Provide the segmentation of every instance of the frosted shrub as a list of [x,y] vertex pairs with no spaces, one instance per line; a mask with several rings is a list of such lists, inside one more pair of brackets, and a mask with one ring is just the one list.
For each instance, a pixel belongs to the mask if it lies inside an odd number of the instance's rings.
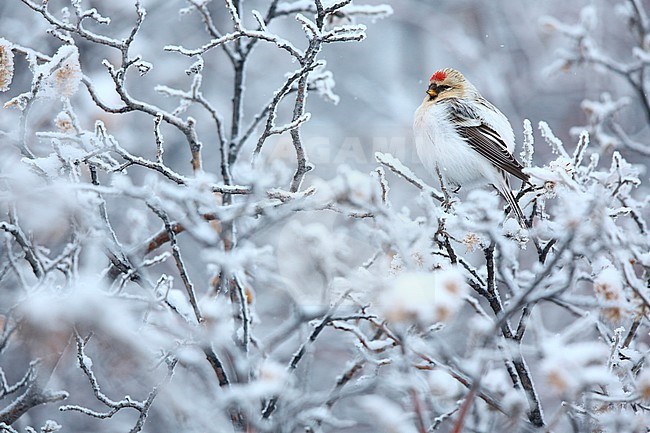
[[86,1],[4,0],[0,29],[15,15],[38,24],[23,37],[0,39],[0,84],[5,110],[0,118],[0,230],[3,234],[0,252],[0,430],[8,432],[60,431],[305,432],[645,432],[649,424],[648,330],[650,249],[646,167],[636,156],[650,154],[623,118],[627,107],[647,107],[648,14],[639,0],[620,1],[617,13],[635,35],[629,64],[615,63],[592,38],[601,26],[598,4],[586,8],[569,24],[547,17],[543,28],[570,40],[549,72],[584,66],[604,67],[605,73],[626,77],[634,95],[607,95],[583,103],[587,124],[572,131],[574,138],[546,122],[523,121],[521,158],[532,181],[515,192],[532,228],[523,230],[505,211],[498,195],[486,187],[454,192],[434,175],[422,180],[412,163],[378,151],[369,167],[342,164],[332,171],[313,164],[305,136],[339,133],[320,118],[350,102],[335,93],[352,87],[364,105],[387,114],[379,89],[325,60],[342,42],[360,42],[377,27],[371,23],[392,14],[390,6],[315,0],[248,2],[237,0],[158,2],[99,2],[96,10]]

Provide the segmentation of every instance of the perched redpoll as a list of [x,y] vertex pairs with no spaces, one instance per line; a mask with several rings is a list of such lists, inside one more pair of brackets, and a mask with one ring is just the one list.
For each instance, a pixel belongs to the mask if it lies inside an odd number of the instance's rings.
[[482,97],[473,85],[459,72],[453,69],[447,68],[436,72],[430,77],[427,95],[415,114],[414,128],[417,152],[424,166],[432,173],[439,169],[446,182],[459,186],[482,182],[492,184],[502,195],[523,227],[529,226],[512,192],[508,177],[508,173],[526,182],[530,178],[522,170],[522,166],[513,156],[515,142],[512,127],[503,113]]

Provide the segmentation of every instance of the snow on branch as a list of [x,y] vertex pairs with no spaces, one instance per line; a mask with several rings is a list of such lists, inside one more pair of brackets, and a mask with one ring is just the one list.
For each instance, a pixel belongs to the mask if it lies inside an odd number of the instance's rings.
[[281,49],[286,51],[300,61],[304,55],[301,51],[294,47],[292,43],[266,31],[249,30],[241,29],[231,33],[229,33],[202,46],[196,49],[187,49],[180,46],[170,45],[164,47],[165,51],[176,52],[189,57],[196,56],[204,54],[213,48],[217,47],[225,43],[234,41],[245,37],[253,39],[257,39],[272,43]]
[[646,42],[650,37],[650,28],[648,27],[647,6],[636,0],[621,0],[615,7],[617,15],[625,20],[628,25],[624,30],[635,43],[625,50],[632,54],[623,59],[618,52],[614,52],[603,40],[598,33],[603,25],[598,19],[599,10],[593,5],[584,7],[581,12],[579,21],[574,24],[568,24],[552,17],[544,17],[541,21],[542,26],[549,32],[556,32],[567,38],[571,45],[558,51],[558,59],[548,68],[548,72],[554,72],[584,65],[592,68],[596,74],[610,73],[624,79],[634,98],[625,96],[613,102],[609,93],[602,95],[603,102],[584,101],[583,107],[589,119],[591,132],[595,139],[604,148],[613,148],[625,147],[644,155],[648,153],[646,146],[629,139],[629,135],[614,117],[613,113],[634,102],[642,108],[646,120],[650,121],[650,84],[644,78],[649,68]]
[[[359,16],[367,16],[374,19],[380,19],[387,18],[393,14],[393,8],[387,5],[353,5],[350,0],[336,3],[329,8],[329,12],[333,14],[336,18],[341,18],[352,19]],[[291,2],[283,2],[279,3],[275,11],[275,15],[290,15],[300,13],[316,13],[316,6],[312,0],[298,0]]]
[[380,163],[385,166],[393,172],[421,190],[429,194],[438,201],[443,201],[442,194],[426,184],[413,173],[409,168],[405,166],[396,158],[391,155],[379,152],[375,153],[375,159]]
[[492,189],[463,185],[460,190],[398,152],[376,152],[371,166],[331,152],[337,148],[310,140],[323,137],[335,143],[356,125],[321,122],[322,108],[310,95],[337,104],[358,83],[345,67],[336,66],[346,81],[340,98],[328,58],[339,43],[361,41],[374,30],[370,23],[393,13],[389,6],[356,4],[351,0],[272,0],[253,4],[240,0],[187,0],[179,6],[182,25],[194,25],[190,33],[163,10],[148,14],[139,0],[123,11],[106,4],[89,9],[87,1],[42,2],[23,0],[4,4],[9,16],[36,23],[28,40],[0,39],[0,91],[8,114],[0,118],[0,137],[10,145],[1,149],[0,224],[0,398],[0,430],[10,432],[171,430],[192,433],[222,429],[242,432],[403,431],[557,431],[635,433],[648,426],[650,378],[645,341],[650,325],[650,248],[645,160],[629,157],[629,150],[647,157],[646,125],[632,126],[645,116],[648,21],[645,4],[637,0],[617,0],[632,32],[625,62],[600,45],[598,3],[585,8],[574,25],[548,18],[543,24],[570,42],[559,58],[563,66],[597,66],[634,91],[619,95],[615,84],[582,103],[586,124],[561,132],[540,121],[537,141],[530,120],[523,121],[521,159],[530,178],[515,194],[530,226],[523,230]]

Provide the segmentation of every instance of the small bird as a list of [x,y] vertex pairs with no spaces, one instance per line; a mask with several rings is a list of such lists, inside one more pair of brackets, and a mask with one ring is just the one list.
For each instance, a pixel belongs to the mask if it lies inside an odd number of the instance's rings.
[[434,174],[438,168],[446,181],[458,187],[479,182],[492,184],[506,200],[520,224],[524,228],[531,228],[517,202],[510,186],[508,174],[513,175],[525,182],[529,182],[529,176],[522,171],[523,167],[513,156],[515,142],[513,130],[506,116],[493,105],[481,96],[475,87],[458,71],[450,68],[446,68],[437,71],[431,76],[424,100],[415,113],[414,128],[416,146],[418,155],[426,169]]

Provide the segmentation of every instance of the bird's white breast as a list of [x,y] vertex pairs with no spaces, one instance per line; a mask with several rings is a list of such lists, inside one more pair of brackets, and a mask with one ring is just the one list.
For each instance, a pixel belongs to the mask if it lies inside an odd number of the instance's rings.
[[437,165],[447,180],[455,184],[466,185],[480,180],[484,180],[494,184],[498,178],[498,171],[483,157],[470,147],[468,143],[457,133],[453,124],[449,119],[447,109],[444,104],[436,103],[432,104],[425,101],[416,111],[414,123],[414,135],[417,152],[420,159],[427,170],[435,177],[435,172]]

